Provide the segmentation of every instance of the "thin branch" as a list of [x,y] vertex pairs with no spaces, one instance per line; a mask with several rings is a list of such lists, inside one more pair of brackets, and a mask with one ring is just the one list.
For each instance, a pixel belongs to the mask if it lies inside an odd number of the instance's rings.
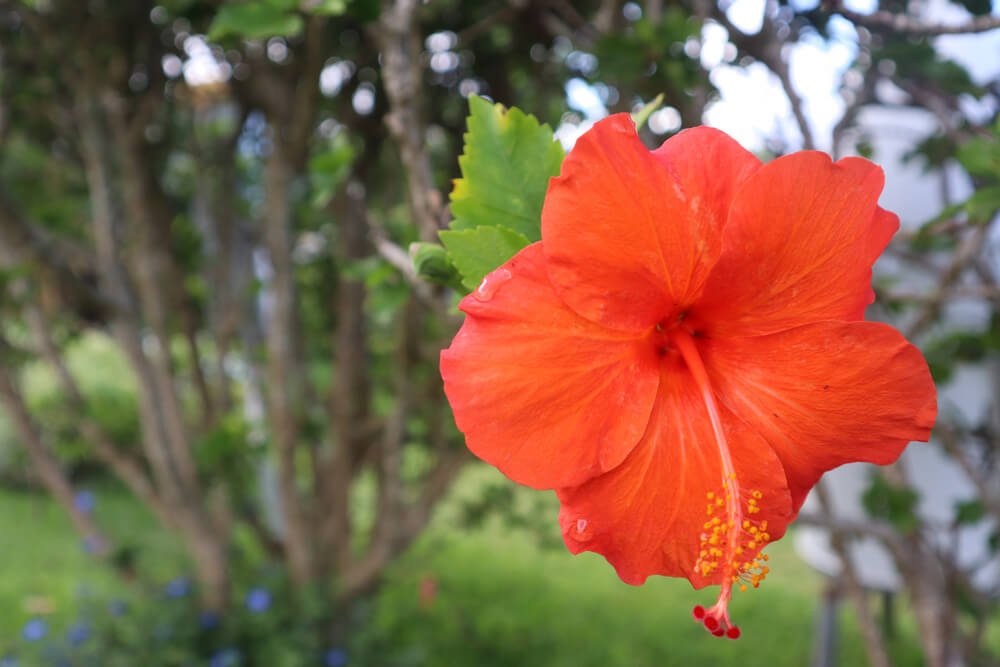
[[[866,595],[856,571],[850,553],[848,544],[843,533],[835,530],[830,530],[830,542],[841,563],[841,576],[846,586],[847,591],[855,606],[861,631],[869,661],[872,667],[891,667],[883,636],[874,618]],[[833,520],[833,506],[822,480],[815,486],[814,490],[822,512]]]
[[957,462],[976,489],[978,499],[986,510],[990,512],[1000,524],[1000,494],[996,493],[994,487],[983,473],[982,469],[971,460],[966,450],[959,441],[959,435],[951,426],[939,424],[935,431],[948,454]]
[[[107,556],[111,551],[111,545],[97,526],[90,514],[79,509],[75,503],[75,496],[71,483],[37,422],[30,414],[29,409],[15,380],[5,364],[0,364],[0,400],[14,425],[20,439],[20,443],[26,450],[43,484],[69,516],[74,526],[87,542],[89,548],[98,556]],[[8,346],[6,341],[0,341],[5,350]]]
[[934,298],[928,300],[916,318],[906,329],[905,334],[908,339],[912,339],[939,316],[941,310],[944,306],[947,292],[951,285],[956,282],[969,266],[980,254],[987,237],[988,226],[982,225],[974,228],[971,234],[967,237],[953,256],[947,267],[940,275],[938,281],[939,289]]
[[384,118],[391,135],[398,146],[407,184],[411,212],[422,241],[435,241],[442,221],[443,203],[441,194],[435,186],[431,162],[427,149],[426,126],[423,116],[421,38],[417,21],[417,12],[420,6],[419,0],[396,0],[385,3],[374,34],[379,45],[382,58],[382,76],[391,111]]
[[882,10],[866,15],[846,8],[841,1],[837,0],[830,9],[831,13],[839,14],[853,23],[875,30],[900,33],[912,36],[922,36],[927,37],[952,34],[969,34],[986,32],[1000,28],[1000,16],[991,14],[977,17],[960,24],[927,23],[915,17]]
[[781,38],[773,19],[765,14],[763,25],[757,34],[750,35],[743,32],[730,21],[724,10],[716,6],[711,17],[728,30],[730,39],[739,51],[766,65],[777,77],[785,93],[803,140],[803,148],[809,150],[815,149],[816,145],[812,130],[805,113],[802,99],[792,83],[788,64],[782,55],[782,48],[787,40]]
[[32,301],[26,305],[24,314],[42,357],[53,368],[71,407],[75,412],[80,430],[94,448],[96,456],[109,467],[137,498],[150,507],[164,525],[175,528],[178,524],[177,518],[158,496],[142,465],[131,456],[118,448],[104,428],[89,416],[84,396],[51,335],[51,326],[42,310]]

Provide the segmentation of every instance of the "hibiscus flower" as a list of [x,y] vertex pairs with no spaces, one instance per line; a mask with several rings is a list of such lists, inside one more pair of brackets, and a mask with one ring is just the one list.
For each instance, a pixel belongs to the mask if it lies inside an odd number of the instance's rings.
[[627,114],[606,118],[581,137],[548,188],[542,215],[542,237],[492,273],[459,306],[468,316],[440,363],[447,395],[470,450],[518,483],[558,492],[563,539],[571,552],[593,551],[603,555],[626,583],[639,585],[653,574],[687,578],[695,588],[720,585],[718,601],[710,608],[696,607],[693,615],[717,636],[740,636],[726,609],[734,588],[756,587],[769,572],[764,546],[780,538],[823,472],[847,462],[891,463],[911,440],[927,440],[936,416],[935,390],[922,354],[889,325],[863,321],[865,307],[874,300],[870,269],[898,228],[898,218],[876,205],[885,180],[879,167],[861,158],[832,159],[817,151],[798,152],[764,164],[722,132],[704,126],[680,132],[652,152],[643,147]]

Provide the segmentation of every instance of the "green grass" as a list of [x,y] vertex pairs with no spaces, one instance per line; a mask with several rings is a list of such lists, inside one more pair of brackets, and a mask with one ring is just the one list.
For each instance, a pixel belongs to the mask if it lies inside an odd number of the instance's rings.
[[[56,628],[64,626],[75,617],[76,605],[81,596],[109,597],[129,593],[129,586],[85,550],[82,539],[73,529],[65,512],[45,494],[0,490],[0,554],[0,650],[0,654],[17,640],[22,626],[29,618],[40,615],[48,618]],[[165,581],[186,570],[183,552],[171,535],[150,528],[156,525],[149,513],[129,497],[114,489],[98,490],[95,514],[99,523],[119,546],[128,546],[135,553],[136,585],[144,581]]]
[[[733,619],[741,628],[744,637],[737,642],[712,638],[689,615],[693,605],[714,603],[715,589],[696,591],[685,581],[655,577],[639,588],[623,584],[602,557],[591,553],[574,557],[562,549],[541,549],[527,532],[505,528],[498,520],[476,531],[455,531],[455,499],[438,513],[435,523],[410,553],[393,568],[376,608],[375,631],[384,640],[370,649],[382,657],[383,667],[474,665],[478,667],[504,667],[512,665],[542,665],[546,667],[663,667],[702,664],[755,666],[808,665],[812,654],[816,611],[825,581],[796,556],[789,539],[769,546],[771,573],[760,589],[736,594],[730,608]],[[839,665],[854,667],[866,664],[863,647],[848,604],[842,613]],[[914,648],[912,627],[903,622],[898,639],[889,644],[896,665],[921,665],[919,651]],[[500,478],[493,469],[475,469],[460,483],[456,496],[469,495],[480,484]],[[433,581],[437,588],[433,601],[422,600],[420,591]],[[557,506],[553,497],[549,513],[554,532]]]
[[[731,607],[733,617],[743,630],[743,638],[736,642],[712,638],[689,616],[692,605],[714,602],[713,589],[695,591],[684,581],[653,578],[642,588],[622,584],[604,559],[590,553],[574,557],[563,549],[542,547],[534,534],[493,521],[471,530],[458,526],[462,499],[472,497],[485,485],[501,481],[496,471],[476,466],[463,477],[451,499],[439,510],[431,527],[406,556],[392,567],[356,651],[357,663],[377,667],[643,667],[704,664],[753,666],[808,665],[812,650],[815,615],[824,581],[796,556],[789,539],[770,546],[772,573],[760,589],[736,595]],[[127,593],[127,587],[85,553],[61,510],[45,496],[0,491],[0,534],[5,536],[0,554],[0,646],[16,644],[23,623],[44,608],[54,629],[73,619],[81,586],[104,598]],[[148,514],[121,493],[108,489],[98,491],[97,519],[116,536],[132,538],[142,579],[162,582],[186,571],[183,554],[171,537],[155,530]],[[844,605],[839,664],[852,667],[865,665],[863,648],[848,605]],[[921,665],[911,621],[902,613],[901,631],[891,647],[897,666]],[[555,536],[555,498],[537,513]],[[518,491],[517,500],[537,499],[536,491]]]

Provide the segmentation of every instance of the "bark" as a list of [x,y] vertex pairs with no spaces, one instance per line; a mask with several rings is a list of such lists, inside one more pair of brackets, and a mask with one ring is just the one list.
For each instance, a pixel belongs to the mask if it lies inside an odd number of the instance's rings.
[[141,305],[121,253],[122,208],[115,189],[114,143],[99,105],[91,93],[98,89],[96,80],[81,82],[76,111],[81,141],[81,149],[90,196],[92,225],[102,287],[118,305],[109,329],[122,348],[137,380],[143,451],[152,470],[157,494],[172,515],[176,515],[176,525],[194,557],[203,602],[208,608],[222,609],[228,598],[228,568],[226,554],[229,536],[225,531],[220,531],[202,502],[189,442],[183,433],[184,425],[166,355],[168,351],[162,343],[152,353],[158,356],[159,364],[150,361],[143,346]]
[[[351,482],[359,461],[370,446],[374,435],[371,425],[371,386],[365,305],[367,291],[363,279],[351,278],[341,274],[331,306],[336,316],[333,343],[336,376],[330,396],[334,449],[327,464],[317,469],[322,477],[317,487],[322,489],[323,504],[330,511],[323,525],[322,537],[324,551],[332,554],[337,567],[342,566],[350,556],[352,526],[350,500]],[[372,250],[367,238],[368,224],[364,200],[349,186],[333,200],[333,213],[338,224],[336,256],[340,265],[366,258]]]
[[271,432],[275,447],[281,509],[285,530],[285,548],[293,579],[297,584],[305,584],[315,577],[315,560],[311,548],[308,524],[298,486],[296,463],[300,426],[299,407],[302,403],[304,381],[299,357],[298,318],[293,255],[294,245],[290,196],[291,179],[294,169],[283,152],[280,142],[276,142],[265,168],[265,235],[271,270],[267,319],[267,398]]
[[[891,663],[886,648],[885,640],[872,612],[867,595],[857,575],[850,554],[849,543],[843,533],[832,529],[829,534],[831,545],[841,561],[841,578],[854,605],[857,615],[859,629],[863,638],[868,659],[872,667],[890,667]],[[833,519],[833,507],[822,481],[814,489],[821,509],[827,517]]]
[[164,525],[175,528],[178,520],[161,501],[141,464],[130,455],[122,451],[103,428],[89,416],[85,399],[50,333],[51,327],[41,310],[32,303],[25,307],[24,314],[41,356],[53,369],[71,409],[75,411],[80,430],[94,448],[95,455],[112,470],[133,494],[153,511]]
[[378,25],[374,32],[380,49],[383,81],[390,108],[386,123],[399,151],[406,178],[411,213],[420,233],[421,241],[435,241],[442,221],[442,199],[434,184],[430,160],[426,148],[426,125],[422,116],[422,40],[417,22],[418,0],[384,1]]

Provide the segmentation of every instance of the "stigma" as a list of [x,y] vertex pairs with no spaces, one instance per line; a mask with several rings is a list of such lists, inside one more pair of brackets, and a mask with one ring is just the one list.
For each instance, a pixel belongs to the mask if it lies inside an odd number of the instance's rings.
[[700,537],[699,554],[694,566],[695,571],[705,578],[717,578],[722,582],[717,602],[707,609],[698,604],[692,611],[692,616],[714,636],[735,639],[740,636],[740,628],[729,618],[728,605],[735,587],[742,591],[759,587],[769,574],[768,555],[762,552],[770,541],[767,519],[758,520],[764,495],[758,490],[752,490],[743,498],[733,499],[741,493],[734,474],[726,479],[722,493],[710,492],[706,494],[706,517]]

